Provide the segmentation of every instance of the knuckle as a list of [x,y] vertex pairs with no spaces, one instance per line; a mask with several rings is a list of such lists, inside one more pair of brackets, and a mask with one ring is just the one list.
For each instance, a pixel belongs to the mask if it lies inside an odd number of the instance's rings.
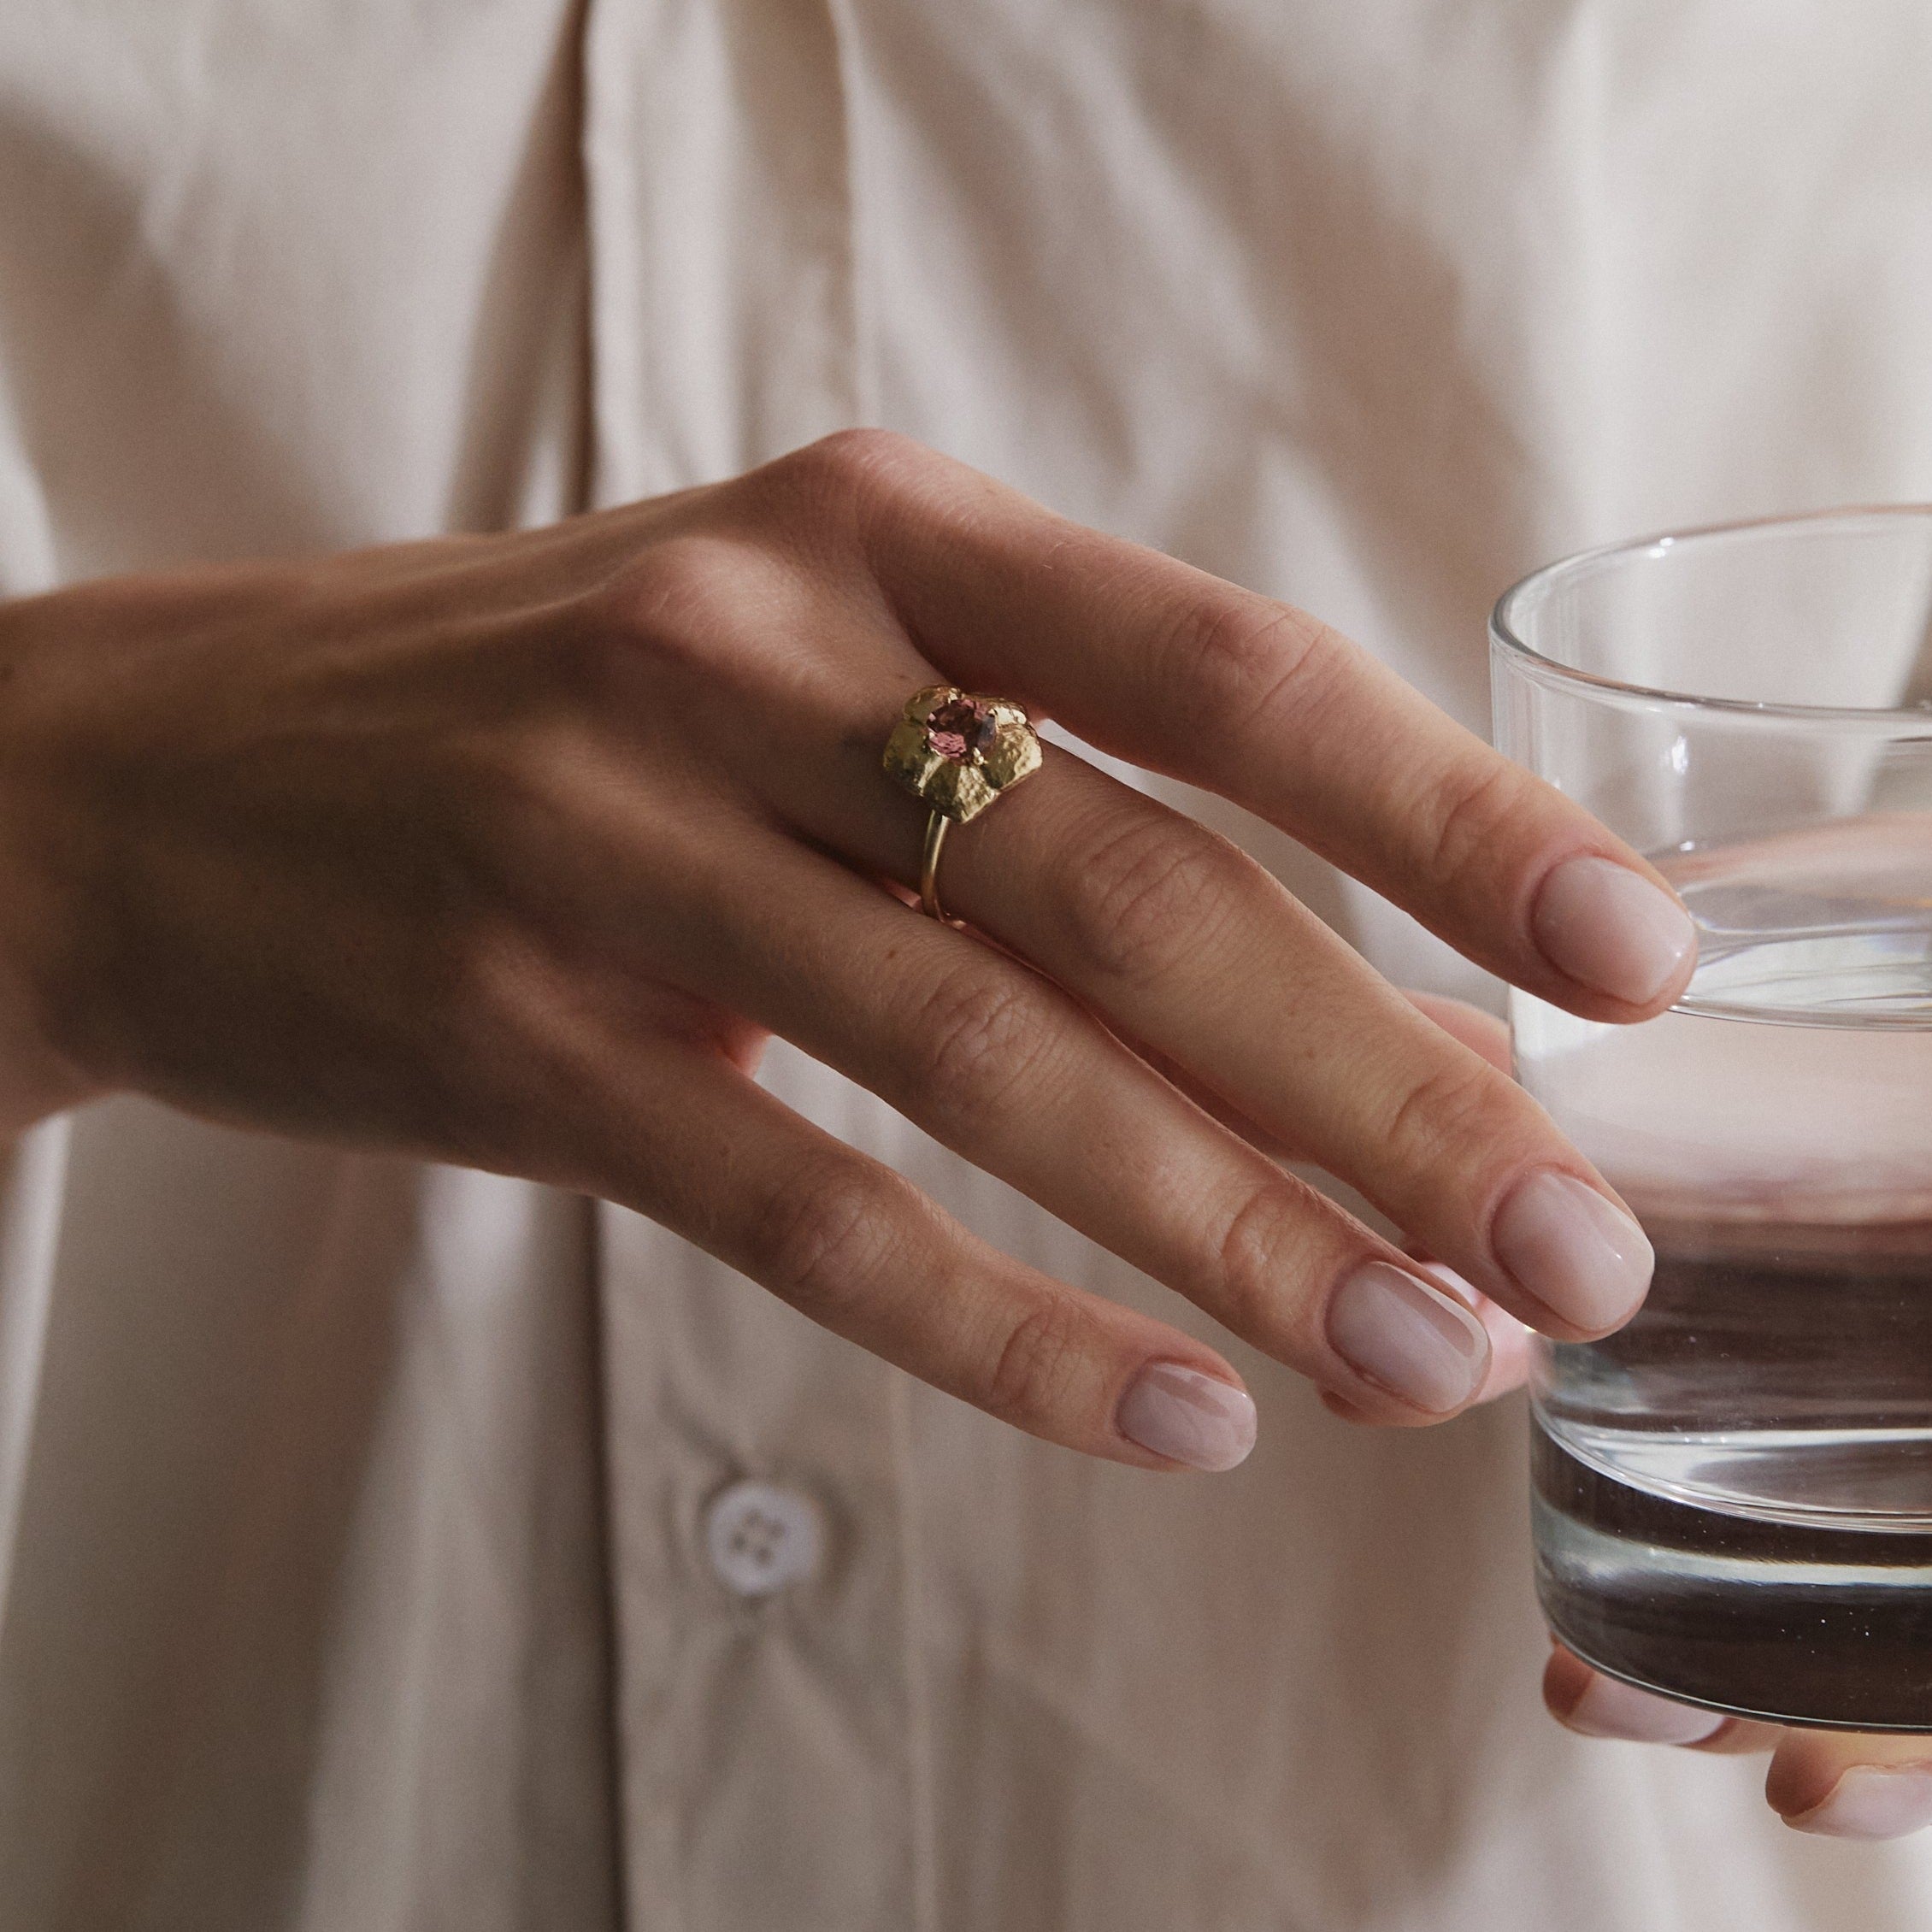
[[842,523],[850,521],[881,495],[900,489],[928,454],[920,444],[898,433],[871,427],[854,427],[838,430],[780,458],[765,468],[764,479],[799,499],[804,508]]
[[1520,800],[1516,771],[1500,761],[1484,758],[1476,769],[1458,772],[1434,786],[1420,807],[1424,826],[1424,870],[1430,878],[1452,884],[1489,861],[1495,852],[1497,830]]
[[1234,725],[1251,732],[1257,718],[1271,716],[1291,701],[1296,710],[1316,708],[1331,685],[1333,675],[1353,655],[1354,646],[1321,621],[1292,607],[1229,594],[1201,603],[1181,620],[1169,644],[1186,674],[1180,683],[1201,693],[1204,725],[1216,728]]
[[934,990],[918,1016],[916,1034],[922,1045],[916,1061],[922,1112],[954,1133],[969,1133],[1003,1114],[1018,1094],[1044,1076],[1051,1057],[1055,1028],[1046,1000],[1031,987],[975,969],[954,969]]
[[886,1268],[898,1245],[897,1218],[888,1189],[875,1179],[841,1171],[803,1173],[770,1205],[754,1242],[775,1283],[789,1299],[820,1313],[861,1300]]
[[573,627],[586,663],[592,669],[634,655],[639,648],[678,657],[694,643],[710,638],[758,588],[767,564],[756,546],[736,536],[706,531],[686,531],[656,540],[639,553],[592,604],[591,621]]
[[1518,1090],[1505,1076],[1470,1051],[1417,1075],[1396,1093],[1381,1137],[1388,1160],[1396,1169],[1424,1171],[1465,1163],[1469,1149],[1493,1142],[1506,1134],[1519,1103]]
[[720,680],[730,687],[756,690],[769,684],[784,657],[817,631],[813,585],[795,556],[768,533],[713,530],[682,532],[652,542],[595,592],[559,634],[548,670],[554,686],[598,719],[618,710],[637,717],[652,699],[715,691]]
[[1306,1269],[1312,1246],[1310,1190],[1287,1175],[1256,1187],[1240,1201],[1222,1231],[1216,1250],[1222,1305],[1229,1325],[1264,1346],[1269,1338],[1279,1340],[1293,1327],[1293,1316],[1302,1301],[1297,1287]]
[[840,476],[862,481],[907,460],[922,449],[912,439],[895,431],[871,427],[853,427],[837,430],[820,438],[794,454],[799,461]]
[[1234,846],[1185,818],[1146,816],[1138,812],[1079,859],[1062,893],[1075,946],[1092,969],[1111,979],[1133,981],[1158,981],[1184,958],[1215,944],[1245,894],[1252,890],[1256,869]]
[[974,1399],[977,1405],[999,1419],[1022,1422],[1050,1417],[1064,1412],[1078,1393],[1086,1358],[1082,1345],[1087,1322],[1071,1296],[1052,1293],[1036,1301],[1010,1328]]

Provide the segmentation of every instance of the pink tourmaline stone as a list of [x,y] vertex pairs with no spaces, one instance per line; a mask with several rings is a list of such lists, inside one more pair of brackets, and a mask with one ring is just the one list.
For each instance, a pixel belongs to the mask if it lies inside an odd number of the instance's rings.
[[927,741],[932,750],[945,758],[963,763],[990,750],[997,739],[998,727],[987,706],[971,698],[963,696],[946,701],[930,714],[927,725]]

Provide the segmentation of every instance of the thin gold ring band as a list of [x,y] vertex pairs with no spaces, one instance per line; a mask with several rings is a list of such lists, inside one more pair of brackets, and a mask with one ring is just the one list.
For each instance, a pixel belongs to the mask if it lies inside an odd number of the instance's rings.
[[922,909],[928,916],[942,922],[948,922],[938,897],[937,874],[939,857],[948,828],[952,822],[935,809],[929,815],[923,841],[920,884],[920,899]]
[[882,767],[892,778],[929,807],[920,867],[920,905],[926,915],[949,924],[939,901],[937,875],[940,856],[950,825],[971,822],[1006,792],[1041,768],[1041,745],[1023,708],[1006,701],[943,685],[922,688],[907,701],[886,745]]

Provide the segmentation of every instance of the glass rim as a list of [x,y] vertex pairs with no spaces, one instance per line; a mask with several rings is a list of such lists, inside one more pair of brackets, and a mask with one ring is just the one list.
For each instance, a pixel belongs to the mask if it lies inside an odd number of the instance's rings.
[[1491,640],[1540,679],[1620,698],[1639,700],[1648,707],[1678,709],[1698,714],[1722,713],[1745,718],[1852,724],[1890,730],[1907,720],[1932,733],[1932,704],[1896,707],[1809,705],[1707,696],[1620,680],[1563,663],[1531,646],[1519,633],[1514,610],[1525,598],[1545,592],[1553,580],[1627,555],[1635,556],[1709,539],[1781,528],[1799,531],[1864,521],[1894,519],[1932,522],[1932,501],[1845,506],[1809,512],[1788,513],[1676,528],[1600,545],[1553,560],[1520,578],[1501,594],[1492,609],[1488,626]]

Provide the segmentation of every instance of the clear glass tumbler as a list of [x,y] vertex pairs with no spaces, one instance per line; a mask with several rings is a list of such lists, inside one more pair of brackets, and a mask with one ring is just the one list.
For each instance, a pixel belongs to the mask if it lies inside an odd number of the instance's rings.
[[1518,993],[1511,1002],[1518,1077],[1638,1212],[1658,1253],[1649,1301],[1623,1332],[1591,1346],[1540,1345],[1534,1374],[1533,1507],[1539,1593],[1555,1632],[1602,1670],[1676,1697],[1739,1713],[1867,1729],[1932,1730],[1932,507],[1835,513],[1660,537],[1558,562],[1506,593],[1491,625],[1497,743],[1644,851],[1678,889],[1699,923],[1700,964],[1673,1010],[1635,1028],[1586,1022]]

